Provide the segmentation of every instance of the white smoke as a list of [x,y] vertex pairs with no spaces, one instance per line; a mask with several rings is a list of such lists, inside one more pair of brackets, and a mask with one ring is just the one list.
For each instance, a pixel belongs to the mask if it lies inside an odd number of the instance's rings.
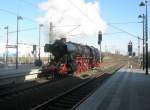
[[[40,9],[42,9],[44,13],[39,17],[38,18],[38,22],[43,24],[48,26],[49,28],[49,23],[52,22],[54,27],[53,30],[53,38],[50,39],[53,40],[59,37],[64,37],[64,36],[70,39],[71,39],[71,35],[76,35],[84,37],[86,33],[86,38],[88,37],[95,36],[93,37],[97,36],[99,30],[101,30],[103,33],[106,29],[106,27],[107,27],[105,22],[100,15],[100,10],[99,6],[98,1],[90,2],[85,2],[85,0],[48,0],[48,1],[40,3],[39,5]],[[45,35],[48,35],[49,31],[48,29],[46,32],[47,34]],[[76,25],[74,26],[69,26],[71,25]]]

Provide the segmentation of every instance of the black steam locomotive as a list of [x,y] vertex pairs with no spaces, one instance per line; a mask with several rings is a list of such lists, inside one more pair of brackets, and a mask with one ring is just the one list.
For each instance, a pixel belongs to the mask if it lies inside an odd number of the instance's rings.
[[91,68],[93,68],[99,66],[100,56],[98,49],[91,46],[79,44],[71,42],[66,42],[66,40],[67,39],[63,38],[59,40],[57,40],[52,44],[46,44],[44,48],[45,53],[46,52],[51,52],[54,57],[49,63],[49,64],[44,67],[43,72],[46,73],[51,74],[51,73],[63,75],[75,72],[78,73],[80,73],[86,71]]

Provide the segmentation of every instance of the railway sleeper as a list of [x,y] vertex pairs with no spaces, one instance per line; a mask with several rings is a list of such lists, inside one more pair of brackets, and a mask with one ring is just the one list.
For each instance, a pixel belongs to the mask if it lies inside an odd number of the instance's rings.
[[80,97],[76,96],[68,96],[66,97],[72,99],[77,100],[75,99],[79,100],[84,96]]
[[72,108],[73,105],[71,104],[69,104],[57,103],[52,104],[57,107],[68,108]]
[[81,100],[78,98],[74,99],[66,97],[65,96],[62,100],[73,102],[77,102]]
[[58,102],[66,104],[72,104],[73,105],[77,103],[75,102],[65,100],[61,100]]
[[81,95],[82,94],[69,94],[71,95],[67,95],[67,97],[80,98],[81,96],[81,98],[85,96],[85,94]]
[[88,92],[86,91],[79,91],[71,94],[74,95],[81,95],[82,96],[86,94]]
[[[42,110],[68,110],[65,108],[56,107],[56,106],[48,106],[47,108],[44,108]],[[69,109],[68,109],[69,110]]]

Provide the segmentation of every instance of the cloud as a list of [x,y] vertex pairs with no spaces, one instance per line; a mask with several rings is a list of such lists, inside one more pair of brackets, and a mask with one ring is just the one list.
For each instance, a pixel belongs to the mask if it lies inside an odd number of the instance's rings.
[[[85,36],[86,33],[86,37],[97,36],[98,31],[100,30],[103,32],[106,30],[107,26],[105,22],[100,15],[100,10],[98,0],[97,0],[93,2],[85,2],[85,0],[74,0],[76,1],[70,0],[48,0],[48,1],[40,3],[39,5],[40,9],[44,11],[43,15],[39,16],[37,19],[39,23],[42,23],[48,27],[49,27],[49,23],[52,22],[54,27],[53,30],[53,38],[50,39],[53,40],[59,37],[64,37],[64,36],[70,39],[71,39],[71,35]],[[44,32],[47,33],[44,35],[48,35],[49,31],[48,29]],[[75,26],[70,26],[70,25],[74,25]]]

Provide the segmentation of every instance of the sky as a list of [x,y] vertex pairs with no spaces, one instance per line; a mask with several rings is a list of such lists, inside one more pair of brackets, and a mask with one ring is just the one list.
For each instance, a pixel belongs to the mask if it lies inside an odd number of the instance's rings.
[[[6,43],[6,29],[3,28],[8,25],[9,27],[9,45],[16,45],[16,32],[17,15],[23,17],[23,20],[19,20],[19,30],[27,29],[29,31],[23,31],[19,32],[19,43],[30,44],[30,45],[19,45],[19,50],[20,54],[30,54],[32,50],[31,45],[38,44],[39,30],[39,24],[45,25],[41,29],[41,45],[43,46],[49,41],[49,23],[52,22],[54,27],[53,28],[53,34],[52,32],[53,37],[50,38],[51,41],[62,37],[66,37],[68,42],[69,41],[75,42],[89,45],[99,48],[99,46],[97,43],[97,36],[100,29],[103,34],[102,47],[102,51],[109,51],[114,52],[117,50],[123,54],[127,54],[127,45],[129,41],[133,41],[133,51],[137,52],[137,45],[138,41],[136,35],[142,37],[142,24],[137,22],[143,21],[137,17],[144,12],[144,7],[139,7],[139,3],[143,0],[82,0],[25,0],[1,0],[0,7],[0,54],[5,52],[4,46]],[[148,3],[148,11],[150,11],[150,0]],[[9,52],[15,52],[15,49],[9,49]],[[41,53],[44,53],[43,48]]]

